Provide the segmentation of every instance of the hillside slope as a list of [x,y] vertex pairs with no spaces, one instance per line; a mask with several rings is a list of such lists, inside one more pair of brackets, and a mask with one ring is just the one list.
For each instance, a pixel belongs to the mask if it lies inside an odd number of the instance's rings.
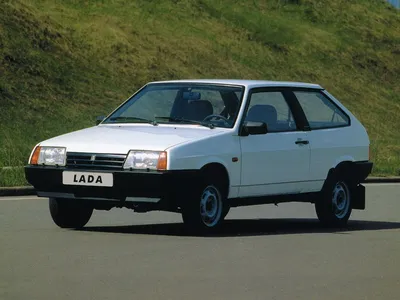
[[[324,86],[348,106],[366,126],[372,141],[372,158],[376,164],[373,172],[378,175],[393,175],[400,172],[400,13],[384,0],[331,0],[280,0],[240,1],[190,0],[128,1],[120,0],[104,1],[0,0],[0,167],[23,166],[26,162],[32,147],[39,141],[62,133],[92,125],[96,115],[107,113],[147,81],[167,79],[194,78],[237,78],[315,82]],[[25,184],[21,168],[0,170],[0,186]]]

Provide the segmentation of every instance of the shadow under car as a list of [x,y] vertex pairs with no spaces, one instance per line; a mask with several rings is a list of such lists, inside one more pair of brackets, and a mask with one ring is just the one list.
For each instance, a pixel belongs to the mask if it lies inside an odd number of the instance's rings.
[[[394,229],[400,229],[400,222],[373,221],[355,220],[349,221],[345,228],[333,228],[323,227],[318,220],[314,219],[230,219],[225,221],[217,231],[211,234],[207,234],[208,237],[224,237],[247,236],[279,235],[290,234],[328,233],[343,234],[349,233],[353,231],[370,231]],[[157,224],[135,225],[111,226],[97,226],[85,227],[78,230],[92,232],[100,232],[149,235],[182,236],[194,236],[185,230],[183,223],[159,223]]]

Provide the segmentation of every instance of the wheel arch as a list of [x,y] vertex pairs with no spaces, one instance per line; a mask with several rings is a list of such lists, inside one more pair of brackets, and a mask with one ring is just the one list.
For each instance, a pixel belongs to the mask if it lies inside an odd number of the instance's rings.
[[342,161],[333,168],[330,169],[327,176],[322,188],[321,191],[322,194],[327,190],[332,182],[331,181],[337,176],[343,176],[346,181],[350,184],[348,187],[352,195],[352,200],[351,205],[353,209],[365,210],[365,188],[360,182],[360,177],[357,176],[358,169],[357,162],[351,161]]
[[335,165],[328,171],[322,190],[324,190],[324,189],[331,179],[339,174],[346,174],[346,177],[350,176],[352,167],[354,165],[354,161],[352,160],[345,160],[341,161]]
[[343,166],[344,165],[355,162],[355,160],[353,156],[349,155],[344,155],[346,156],[342,156],[336,159],[334,163],[333,163],[331,168],[342,168]]
[[204,165],[200,168],[200,172],[206,176],[210,176],[207,174],[211,174],[213,176],[217,176],[218,179],[222,181],[222,184],[225,190],[224,191],[226,196],[230,195],[229,194],[230,186],[230,182],[229,173],[227,169],[222,163],[216,162],[211,162]]

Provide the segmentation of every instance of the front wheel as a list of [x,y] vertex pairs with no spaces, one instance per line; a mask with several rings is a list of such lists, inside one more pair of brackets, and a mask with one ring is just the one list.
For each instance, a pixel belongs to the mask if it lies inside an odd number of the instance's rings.
[[73,228],[78,229],[84,227],[90,219],[93,212],[93,207],[90,206],[83,202],[79,202],[75,200],[69,199],[49,198],[49,207],[51,216],[55,224],[62,228]]
[[330,181],[330,182],[322,193],[322,199],[317,200],[315,204],[316,212],[319,219],[323,225],[335,227],[342,227],[346,225],[351,214],[352,210],[351,188],[347,180],[345,180],[342,178],[337,178]]
[[226,196],[220,184],[216,182],[208,182],[202,185],[190,199],[183,199],[184,202],[182,212],[182,217],[185,225],[191,232],[200,233],[210,233],[219,227],[223,221],[224,218],[227,213],[226,200]]

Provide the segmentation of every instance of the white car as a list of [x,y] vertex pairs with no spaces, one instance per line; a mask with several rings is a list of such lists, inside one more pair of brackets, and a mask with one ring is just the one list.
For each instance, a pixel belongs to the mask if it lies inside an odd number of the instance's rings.
[[38,196],[49,198],[50,213],[55,223],[62,228],[79,228],[87,224],[94,209],[108,210],[114,207],[126,207],[138,212],[157,210],[181,213],[185,224],[191,230],[204,233],[216,229],[222,222],[231,207],[284,202],[314,202],[319,221],[330,226],[345,226],[353,209],[365,209],[365,189],[362,183],[373,169],[369,158],[369,138],[363,125],[338,100],[319,85],[305,83],[237,80],[180,80],[148,83],[95,126],[56,137],[39,143],[32,151],[25,172],[27,180],[35,187]]

